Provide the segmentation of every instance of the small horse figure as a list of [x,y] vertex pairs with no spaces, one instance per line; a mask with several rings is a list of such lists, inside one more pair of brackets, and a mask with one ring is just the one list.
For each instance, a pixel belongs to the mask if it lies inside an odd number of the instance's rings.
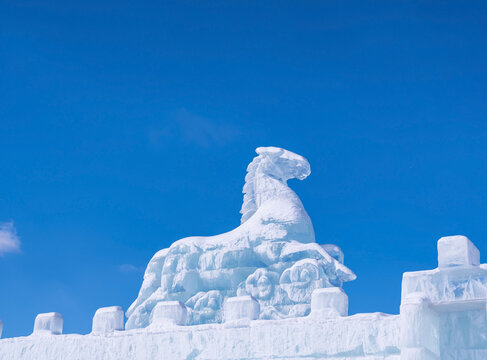
[[210,237],[189,237],[176,241],[168,248],[157,252],[148,264],[141,289],[137,298],[127,311],[127,329],[147,327],[151,322],[151,311],[159,301],[178,300],[186,304],[189,312],[189,324],[222,322],[222,306],[225,298],[238,295],[249,294],[255,297],[261,305],[260,319],[274,319],[308,315],[312,291],[318,287],[341,286],[343,282],[355,279],[355,275],[343,263],[343,255],[338,247],[331,245],[321,246],[316,243],[312,223],[299,198],[293,190],[288,187],[287,180],[295,178],[302,180],[310,175],[310,165],[304,157],[278,147],[260,147],[256,149],[257,155],[248,166],[243,190],[244,198],[241,210],[241,225],[230,232]]

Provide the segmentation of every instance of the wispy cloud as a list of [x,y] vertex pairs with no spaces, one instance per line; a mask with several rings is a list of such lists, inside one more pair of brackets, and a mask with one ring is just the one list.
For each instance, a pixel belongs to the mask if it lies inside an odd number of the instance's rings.
[[142,272],[146,269],[142,267],[138,267],[132,264],[123,264],[118,267],[119,271],[126,273],[137,272]]
[[191,113],[185,109],[181,109],[168,115],[164,125],[158,128],[152,129],[149,134],[150,140],[153,144],[160,144],[165,138],[174,137],[178,137],[185,141],[204,147],[216,145],[223,145],[232,141],[240,134],[240,130],[236,126],[232,124],[214,120]]
[[20,241],[17,235],[16,230],[12,221],[0,223],[0,256],[6,253],[20,252]]

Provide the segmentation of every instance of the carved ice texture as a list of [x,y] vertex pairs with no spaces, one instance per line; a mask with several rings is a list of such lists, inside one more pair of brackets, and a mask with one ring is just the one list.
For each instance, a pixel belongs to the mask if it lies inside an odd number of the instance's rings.
[[354,273],[343,264],[343,254],[336,245],[320,245],[316,242],[311,221],[296,193],[288,186],[287,181],[295,178],[303,180],[310,174],[310,165],[305,158],[289,151],[274,147],[261,147],[256,149],[257,155],[248,167],[243,190],[244,196],[241,212],[241,226],[227,233],[209,237],[189,237],[177,241],[168,248],[157,252],[150,261],[144,275],[144,280],[138,296],[127,312],[126,329],[141,328],[150,325],[154,308],[159,302],[178,301],[185,304],[188,314],[187,324],[219,323],[223,321],[223,303],[230,297],[250,295],[258,301],[260,308],[260,319],[277,319],[307,315],[310,311],[311,295],[315,289],[330,287],[341,287],[343,282],[356,279]]
[[105,334],[110,333],[116,331],[120,331],[124,329],[124,312],[120,306],[114,306],[110,307],[106,307],[98,309],[95,314],[93,319],[92,330],[92,334]]
[[33,334],[36,335],[57,335],[62,334],[63,324],[63,319],[61,314],[54,312],[46,313],[38,314],[35,320]]

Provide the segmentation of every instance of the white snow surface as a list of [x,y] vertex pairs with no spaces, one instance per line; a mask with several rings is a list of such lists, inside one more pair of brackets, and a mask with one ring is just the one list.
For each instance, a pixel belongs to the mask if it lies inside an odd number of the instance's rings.
[[241,224],[238,228],[224,234],[208,237],[189,237],[174,242],[171,246],[156,253],[150,261],[144,275],[144,280],[138,296],[126,313],[128,318],[126,329],[144,328],[150,325],[152,312],[156,304],[165,301],[179,301],[185,304],[188,312],[187,325],[222,322],[223,304],[228,297],[251,295],[260,303],[260,319],[277,319],[308,315],[310,310],[311,293],[318,288],[341,287],[343,282],[355,279],[354,273],[343,264],[343,254],[336,245],[320,246],[316,241],[311,221],[296,193],[288,186],[287,181],[295,178],[303,180],[310,174],[310,165],[304,157],[278,147],[260,147],[256,149],[257,155],[248,166],[245,180]]

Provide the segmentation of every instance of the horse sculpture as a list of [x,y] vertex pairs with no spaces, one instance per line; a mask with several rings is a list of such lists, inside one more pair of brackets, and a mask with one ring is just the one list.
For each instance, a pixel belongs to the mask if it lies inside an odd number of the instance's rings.
[[144,280],[138,296],[127,312],[127,329],[147,327],[151,322],[151,313],[157,302],[175,300],[185,303],[189,312],[189,324],[222,322],[222,307],[225,297],[250,294],[259,301],[261,309],[260,319],[275,319],[308,315],[310,308],[311,293],[314,289],[333,286],[341,287],[343,282],[355,279],[355,275],[343,263],[343,255],[338,247],[331,245],[320,245],[316,244],[312,223],[296,193],[288,187],[287,180],[295,178],[303,180],[310,174],[310,165],[305,158],[294,153],[277,147],[260,147],[256,149],[257,155],[248,166],[243,190],[244,198],[241,210],[241,225],[230,232],[210,237],[190,237],[178,240],[169,247],[156,253],[150,261],[144,275]]

